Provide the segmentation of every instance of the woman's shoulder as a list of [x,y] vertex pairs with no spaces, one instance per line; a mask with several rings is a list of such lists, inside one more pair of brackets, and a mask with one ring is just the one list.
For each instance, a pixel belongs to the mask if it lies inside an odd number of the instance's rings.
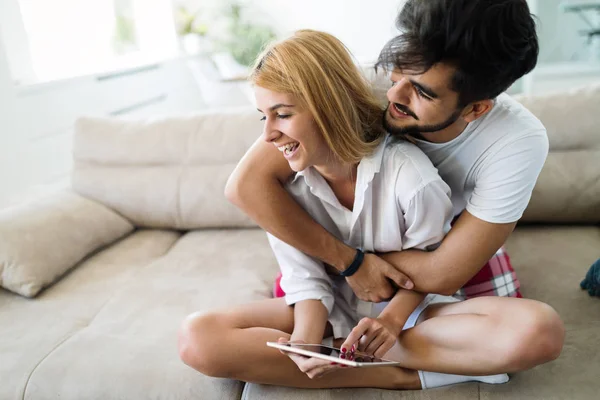
[[388,171],[392,171],[397,175],[399,179],[411,181],[416,183],[421,182],[427,183],[428,181],[441,179],[436,168],[426,154],[416,145],[404,139],[390,137],[387,141],[383,160],[384,166]]

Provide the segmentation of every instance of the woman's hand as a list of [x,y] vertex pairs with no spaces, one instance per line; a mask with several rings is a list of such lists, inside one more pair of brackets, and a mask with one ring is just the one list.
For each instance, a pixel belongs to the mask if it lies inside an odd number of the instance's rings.
[[383,318],[363,318],[352,331],[340,348],[348,350],[350,354],[357,350],[381,358],[393,347],[401,331],[392,323]]
[[[342,367],[346,367],[347,366],[332,362],[312,357],[308,357],[295,353],[287,352],[283,350],[280,350],[281,353],[289,357],[298,367],[305,374],[311,379],[317,379]],[[289,342],[296,343],[306,343],[302,340],[297,340],[289,341],[284,338],[279,338],[277,343],[285,343]],[[343,358],[351,356],[349,355],[343,355]]]

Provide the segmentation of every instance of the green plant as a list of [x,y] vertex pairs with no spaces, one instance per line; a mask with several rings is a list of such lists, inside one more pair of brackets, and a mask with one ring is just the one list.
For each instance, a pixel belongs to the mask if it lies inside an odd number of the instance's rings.
[[204,23],[198,22],[199,10],[194,13],[189,11],[183,6],[179,6],[176,11],[176,21],[178,29],[177,30],[179,35],[183,36],[189,34],[196,34],[201,36],[205,36],[208,31],[208,26]]
[[265,25],[253,24],[242,20],[242,7],[238,4],[230,4],[227,14],[230,19],[229,38],[222,43],[225,50],[229,52],[238,63],[245,66],[250,66],[266,44],[277,37],[271,28]]

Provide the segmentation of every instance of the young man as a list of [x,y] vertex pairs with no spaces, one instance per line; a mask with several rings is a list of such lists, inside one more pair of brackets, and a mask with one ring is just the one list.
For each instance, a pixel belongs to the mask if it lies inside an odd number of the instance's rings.
[[[452,190],[452,199],[456,220],[451,230],[438,248],[428,252],[412,250],[382,254],[367,254],[357,272],[346,279],[360,299],[377,302],[389,298],[395,291],[388,279],[401,287],[426,293],[453,294],[463,287],[493,257],[509,236],[526,207],[548,151],[548,141],[544,127],[531,113],[503,92],[519,78],[533,69],[537,61],[538,47],[535,25],[525,0],[408,0],[398,17],[397,24],[401,34],[389,42],[381,52],[378,65],[391,72],[392,86],[387,93],[389,104],[383,117],[389,133],[410,136],[429,157]],[[342,271],[353,263],[356,251],[331,235],[294,202],[281,185],[293,175],[288,164],[277,154],[278,150],[259,139],[248,152],[231,176],[226,189],[226,196],[255,220],[264,229],[294,247]],[[503,324],[507,313],[515,315],[528,309],[518,320],[514,337],[508,338],[510,353],[498,362],[499,370],[508,372],[528,368],[557,357],[561,350],[564,338],[563,326],[555,312],[548,307],[529,306],[495,296],[464,301],[432,312],[430,317],[445,316],[444,329],[449,334],[443,341],[459,340],[465,330],[471,333],[489,331],[490,324]],[[519,297],[514,286],[506,294]],[[470,349],[477,347],[474,336]],[[463,354],[467,349],[454,349]]]

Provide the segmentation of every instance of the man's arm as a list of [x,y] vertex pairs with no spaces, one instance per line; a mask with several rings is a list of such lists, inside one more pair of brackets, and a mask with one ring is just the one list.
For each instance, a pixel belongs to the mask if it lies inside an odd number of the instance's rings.
[[[255,221],[265,230],[293,247],[326,263],[341,271],[350,265],[356,254],[356,249],[349,247],[335,237],[319,224],[315,222],[305,210],[295,202],[283,186],[293,173],[287,162],[276,148],[259,139],[253,145],[239,163],[227,182],[225,193],[226,197]],[[358,297],[366,301],[381,301],[389,298],[396,292],[387,279],[393,280],[399,287],[411,289],[413,286],[406,276],[382,259],[372,254],[367,254],[358,272],[347,280]]]
[[380,254],[381,257],[409,276],[415,285],[415,290],[425,293],[436,293],[448,295],[452,295],[475,275],[505,242],[517,223],[495,224],[484,221],[464,211],[456,222],[439,247],[431,252],[424,252],[416,250],[409,250]]

